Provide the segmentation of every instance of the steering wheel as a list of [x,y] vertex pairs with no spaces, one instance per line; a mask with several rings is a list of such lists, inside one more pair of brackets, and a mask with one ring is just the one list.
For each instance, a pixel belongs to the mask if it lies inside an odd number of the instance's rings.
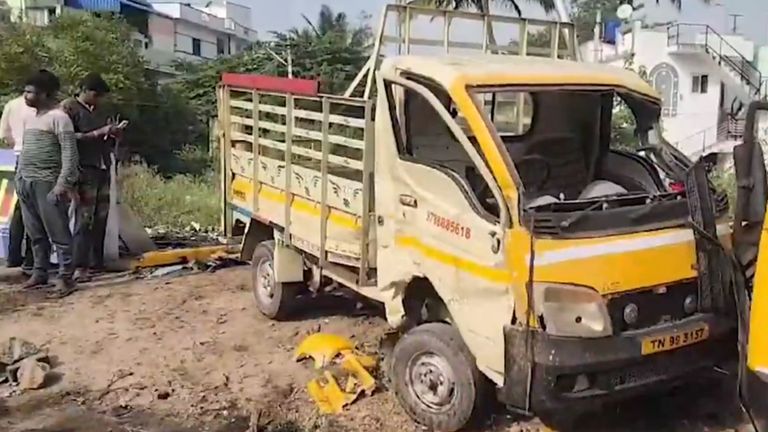
[[[532,189],[537,189],[542,185],[546,183],[550,176],[551,169],[549,164],[543,156],[531,154],[524,156],[519,159],[521,163],[527,160],[532,162],[536,161],[542,169],[535,172],[539,172],[543,173],[539,182],[532,187],[530,183],[526,185]],[[492,208],[497,209],[499,204],[495,198],[489,185],[484,181],[480,181],[475,193],[479,202]],[[473,172],[473,175],[477,175],[479,178],[479,174]]]
[[519,158],[515,164],[524,186],[527,191],[537,191],[550,179],[551,173],[551,166],[548,160],[539,154],[528,154]]
[[[525,146],[526,148],[522,156],[516,158],[516,166],[527,189],[535,192],[548,182],[552,173],[552,164],[551,160],[558,160],[556,153],[566,152],[575,150],[571,144],[579,140],[578,136],[571,133],[553,133],[555,134],[542,135],[529,138]],[[553,159],[549,159],[550,154]]]

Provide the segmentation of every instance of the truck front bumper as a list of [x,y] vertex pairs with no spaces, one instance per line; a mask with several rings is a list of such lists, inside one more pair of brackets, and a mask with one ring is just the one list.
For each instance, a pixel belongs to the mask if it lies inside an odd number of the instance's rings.
[[[536,330],[530,333],[530,352],[526,348],[526,331],[514,326],[505,327],[505,382],[499,396],[504,403],[519,410],[534,413],[550,412],[563,408],[589,408],[638,394],[650,392],[679,381],[688,374],[710,367],[735,354],[736,342],[736,330],[731,320],[707,314],[700,314],[682,321],[598,339],[555,337]],[[710,337],[700,342],[668,351],[642,355],[642,341],[647,338],[683,331],[696,324],[707,324]]]

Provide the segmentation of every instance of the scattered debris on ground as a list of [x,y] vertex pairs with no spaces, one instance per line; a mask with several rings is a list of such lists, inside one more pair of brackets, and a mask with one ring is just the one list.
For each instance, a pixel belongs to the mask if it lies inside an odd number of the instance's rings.
[[[249,267],[236,267],[212,273],[198,273],[176,277],[132,280],[110,285],[90,285],[63,300],[50,300],[31,292],[0,287],[0,342],[15,337],[32,342],[56,355],[48,376],[61,376],[39,390],[0,395],[0,429],[4,432],[54,431],[93,432],[245,432],[255,423],[257,432],[421,432],[405,414],[389,391],[378,385],[376,391],[346,407],[341,415],[320,415],[305,385],[325,372],[294,361],[295,350],[307,336],[320,333],[342,336],[363,353],[377,352],[381,338],[391,332],[377,308],[360,308],[359,299],[335,294],[303,298],[295,321],[275,323],[257,314],[253,305]],[[731,386],[719,392],[711,379],[659,395],[633,400],[626,405],[604,408],[599,415],[584,415],[573,430],[577,432],[689,432],[725,432],[740,428],[743,423],[738,406],[730,403]],[[536,431],[540,423],[499,411],[469,432]],[[351,375],[338,363],[344,359],[339,354],[327,369],[337,378]]]
[[[341,414],[344,408],[357,400],[364,393],[371,396],[376,387],[376,383],[370,371],[375,369],[377,362],[375,358],[361,353],[355,349],[355,344],[348,339],[338,335],[323,333],[315,333],[304,339],[298,346],[294,355],[294,359],[299,361],[308,358],[312,358],[314,362],[314,368],[322,372],[322,377],[312,379],[307,386],[308,393],[315,403],[322,414]],[[336,377],[332,371],[342,372],[340,380]]]
[[12,389],[27,390],[36,390],[42,388],[45,384],[46,378],[51,369],[50,362],[47,351],[26,340],[16,337],[10,337],[7,342],[0,349],[0,384],[6,383],[10,385]]

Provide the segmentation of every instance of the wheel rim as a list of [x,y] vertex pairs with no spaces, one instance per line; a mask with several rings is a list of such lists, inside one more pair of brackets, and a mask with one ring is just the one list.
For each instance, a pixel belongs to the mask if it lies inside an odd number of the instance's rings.
[[255,285],[255,293],[261,303],[266,304],[271,304],[274,300],[276,289],[273,266],[271,262],[267,260],[262,260],[257,267]]
[[449,363],[443,357],[433,353],[421,353],[411,359],[408,366],[406,378],[408,382],[408,387],[415,398],[427,408],[434,412],[443,412],[450,409],[456,397],[456,386],[454,373]]

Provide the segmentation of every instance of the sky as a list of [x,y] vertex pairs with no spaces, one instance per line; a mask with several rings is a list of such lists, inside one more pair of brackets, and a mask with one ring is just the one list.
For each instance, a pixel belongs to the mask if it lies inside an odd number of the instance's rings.
[[[681,22],[707,23],[723,34],[732,34],[732,19],[727,14],[743,14],[738,20],[738,32],[760,44],[768,44],[768,13],[767,0],[711,0],[712,6],[705,6],[701,0],[683,0],[682,13],[678,13],[674,7],[669,6],[669,0],[661,0],[661,6],[655,6],[655,0],[647,0],[647,4],[643,11],[648,21],[663,22],[674,20]],[[253,11],[253,27],[263,35],[273,30],[284,30],[294,26],[300,26],[304,24],[301,14],[314,18],[320,10],[321,5],[325,3],[332,7],[334,11],[347,13],[350,18],[355,19],[366,13],[372,16],[372,24],[375,24],[383,6],[391,1],[384,0],[234,0],[240,3],[250,5]],[[535,7],[523,5],[523,11],[526,16],[541,16],[542,12]]]

